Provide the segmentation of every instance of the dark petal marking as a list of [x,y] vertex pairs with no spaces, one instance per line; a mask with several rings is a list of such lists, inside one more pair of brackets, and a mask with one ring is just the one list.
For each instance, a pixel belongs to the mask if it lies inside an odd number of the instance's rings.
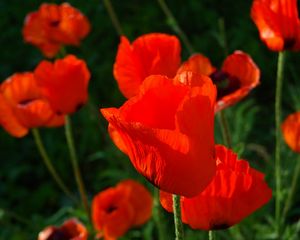
[[213,223],[215,224],[210,224],[210,229],[213,230],[222,230],[226,229],[230,227],[231,226],[226,223]]
[[218,70],[209,75],[215,85],[217,86],[217,100],[221,99],[221,98],[234,92],[240,88],[241,86],[239,79],[236,78],[231,76],[225,72]]
[[57,230],[54,230],[52,234],[46,239],[48,240],[68,240],[71,238],[68,238],[64,232],[59,229],[55,229]]
[[111,213],[115,211],[116,209],[117,211],[117,207],[113,205],[111,206],[110,206],[106,209],[106,213],[110,214]]
[[284,49],[288,50],[293,48],[296,42],[297,41],[293,38],[289,38],[291,39],[285,39],[284,42]]

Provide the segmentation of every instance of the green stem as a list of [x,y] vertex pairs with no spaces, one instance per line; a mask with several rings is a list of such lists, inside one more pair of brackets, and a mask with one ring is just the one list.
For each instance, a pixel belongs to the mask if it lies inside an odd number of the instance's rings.
[[182,240],[184,239],[183,234],[183,225],[181,219],[181,211],[180,200],[180,196],[178,195],[174,195],[173,193],[173,206],[174,218],[175,232],[176,240]]
[[289,190],[288,196],[284,206],[282,217],[282,219],[286,219],[285,218],[291,206],[292,200],[296,190],[298,178],[299,178],[300,170],[300,159],[297,159],[298,161],[295,169],[294,172],[290,189]]
[[78,164],[78,160],[77,157],[74,143],[72,134],[72,130],[70,118],[67,114],[65,120],[65,133],[68,146],[70,155],[71,162],[74,174],[76,181],[80,194],[82,203],[88,217],[90,218],[90,214],[89,209],[87,197],[84,185],[80,171]]
[[228,55],[228,49],[226,33],[225,27],[225,23],[224,18],[220,17],[222,18],[219,18],[218,22],[219,24],[219,28],[221,40],[221,46],[224,52],[224,56],[227,57]]
[[218,118],[222,133],[224,144],[229,148],[233,147],[232,146],[231,137],[227,120],[225,115],[224,110],[221,110],[218,114]]
[[284,72],[285,56],[286,56],[285,52],[279,52],[278,58],[277,73],[276,84],[275,107],[275,127],[276,134],[275,157],[275,172],[276,190],[275,197],[276,195],[275,202],[275,210],[276,230],[279,237],[281,225],[281,220],[282,220],[280,216],[281,210],[281,178],[280,174],[281,168],[280,158],[281,146],[281,134],[280,130],[281,120],[281,104],[282,84],[284,76]]
[[123,31],[120,23],[117,16],[111,3],[110,0],[103,0],[104,5],[110,17],[115,29],[116,29],[117,32],[119,36],[124,35],[124,32]]
[[162,218],[160,203],[159,196],[159,190],[160,189],[156,188],[154,190],[154,202],[153,215],[155,223],[157,227],[159,240],[164,240],[165,238],[165,229],[164,222]]
[[19,215],[19,214],[16,213],[6,209],[0,209],[0,213],[2,210],[3,212],[7,217],[15,220],[25,225],[26,225],[32,229],[36,228],[35,227],[29,219]]
[[56,171],[47,153],[40,136],[39,131],[37,128],[33,128],[32,131],[36,145],[41,156],[43,160],[43,161],[51,175],[57,184],[66,195],[75,202],[77,202],[76,198],[75,198],[71,192],[65,185],[60,177]]
[[177,33],[188,50],[190,54],[194,54],[194,50],[186,35],[182,30],[179,25],[174,16],[168,7],[165,1],[163,0],[157,0],[162,10],[166,16],[168,21],[170,25],[173,29],[175,33]]
[[[223,139],[225,145],[230,148],[232,147],[231,137],[228,125],[227,118],[226,118],[224,110],[221,110],[218,114],[219,123],[221,128]],[[219,24],[220,43],[224,53],[224,57],[226,58],[228,54],[228,48],[226,34],[224,18],[219,18],[218,22]]]
[[211,229],[208,233],[209,237],[209,240],[214,240],[215,238],[214,237],[214,233]]

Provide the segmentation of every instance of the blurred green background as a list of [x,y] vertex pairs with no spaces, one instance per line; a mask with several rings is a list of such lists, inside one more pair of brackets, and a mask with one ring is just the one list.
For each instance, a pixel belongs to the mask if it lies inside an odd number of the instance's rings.
[[[220,31],[220,21],[224,21],[229,54],[238,49],[250,54],[261,70],[261,84],[244,100],[225,112],[230,124],[234,148],[242,158],[249,160],[250,164],[266,174],[266,178],[270,186],[274,189],[273,168],[274,136],[274,100],[277,54],[268,50],[259,39],[257,30],[250,18],[250,8],[253,1],[215,0],[190,0],[186,1],[168,0],[166,2],[196,51],[208,56],[216,67],[220,67],[224,59],[223,41]],[[136,173],[126,156],[113,146],[106,131],[107,124],[98,112],[99,107],[120,106],[125,100],[122,96],[112,75],[112,69],[119,41],[119,37],[101,0],[75,0],[69,2],[84,13],[91,22],[92,30],[79,48],[67,47],[67,52],[86,60],[92,75],[89,87],[90,97],[89,103],[77,113],[72,116],[74,136],[83,176],[90,199],[99,191],[117,183],[120,179],[129,178],[137,179],[152,189],[151,185]],[[0,129],[0,239],[35,239],[39,231],[49,224],[59,224],[68,217],[76,216],[85,221],[82,211],[77,209],[63,194],[55,184],[43,164],[31,134],[19,140],[12,137]],[[42,0],[11,1],[0,0],[0,47],[0,82],[16,72],[31,71],[43,58],[40,52],[34,47],[23,42],[21,31],[26,13],[37,10]],[[127,38],[133,40],[144,33],[159,32],[174,34],[171,21],[166,18],[157,1],[153,0],[111,0]],[[270,239],[274,238],[273,217],[273,201],[245,220],[237,227],[217,232],[217,239]],[[50,156],[67,185],[77,194],[65,141],[63,128],[42,129],[41,134]],[[283,116],[300,109],[300,90],[299,86],[300,68],[300,53],[289,53],[283,92]],[[288,212],[287,227],[282,239],[297,239],[300,227],[298,223],[300,214],[300,195],[298,186],[291,210]],[[300,158],[284,145],[282,154],[283,198],[285,198],[295,164]],[[141,229],[132,230],[123,239],[157,239],[155,224],[151,221]],[[186,228],[186,239],[207,239],[207,233]],[[220,132],[216,119],[216,143],[222,143]],[[189,55],[186,47],[182,44],[182,60],[187,59]],[[173,223],[167,225],[170,239],[173,239]],[[172,222],[172,216],[165,213],[164,220]],[[50,1],[58,3],[63,1]]]

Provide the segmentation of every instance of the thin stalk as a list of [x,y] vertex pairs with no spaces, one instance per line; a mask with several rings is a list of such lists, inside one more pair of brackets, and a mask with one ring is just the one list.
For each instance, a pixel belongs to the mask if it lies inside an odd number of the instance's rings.
[[2,210],[3,212],[6,216],[19,222],[25,225],[26,225],[32,229],[34,229],[35,226],[32,223],[29,219],[19,215],[19,214],[16,213],[6,209],[0,209],[0,213]]
[[214,240],[215,238],[214,239],[214,234],[213,230],[211,230],[208,232],[209,238],[209,240]]
[[117,16],[111,3],[110,0],[103,0],[104,5],[110,17],[115,29],[116,29],[117,32],[119,36],[124,35],[124,33],[120,23]]
[[[224,110],[221,110],[218,114],[219,123],[221,128],[223,139],[225,145],[230,148],[232,147],[231,137],[227,120]],[[227,57],[228,53],[228,47],[227,42],[225,25],[224,18],[219,18],[219,22],[218,20],[219,25],[220,43],[224,53],[224,57]]]
[[195,52],[185,33],[183,32],[173,14],[168,7],[165,1],[163,0],[157,0],[162,10],[166,16],[169,23],[175,33],[177,33],[188,50],[190,54],[193,54]]
[[66,186],[58,174],[53,165],[47,153],[43,143],[41,139],[39,131],[37,128],[33,128],[32,131],[36,145],[41,156],[43,160],[43,161],[54,180],[63,192],[75,202],[77,202],[76,198],[75,198],[71,192]]
[[180,200],[180,196],[178,195],[174,195],[173,193],[173,206],[174,218],[175,232],[176,240],[183,240],[184,238],[183,229],[183,225],[181,219],[181,211]]
[[285,218],[291,206],[292,200],[296,190],[298,180],[300,173],[300,159],[297,159],[298,161],[295,169],[294,172],[290,189],[289,190],[288,196],[283,209],[282,219],[286,219]]
[[218,114],[218,118],[222,133],[224,144],[229,148],[233,147],[232,146],[231,137],[227,120],[225,115],[224,110],[221,110]]
[[218,21],[219,25],[220,36],[221,40],[221,46],[224,52],[224,56],[227,57],[228,55],[228,49],[226,33],[225,27],[225,23],[224,18],[220,17]]
[[157,227],[158,234],[159,240],[163,240],[166,239],[165,236],[165,229],[164,222],[162,218],[159,196],[159,189],[155,187],[154,192],[154,202],[153,215],[155,223]]
[[284,76],[284,68],[286,53],[284,52],[279,52],[278,59],[277,71],[276,84],[275,107],[275,129],[276,133],[275,154],[275,180],[276,184],[275,201],[275,215],[277,234],[280,234],[281,222],[281,215],[280,217],[281,209],[281,178],[280,174],[281,168],[280,156],[281,150],[281,134],[280,130],[281,120],[281,104],[282,84]]
[[74,143],[73,139],[71,123],[70,118],[67,114],[65,120],[65,133],[68,146],[70,155],[71,162],[76,182],[79,190],[82,203],[83,206],[86,212],[88,217],[90,218],[89,207],[86,193],[85,188],[80,171],[80,169],[78,165],[78,161],[77,157]]

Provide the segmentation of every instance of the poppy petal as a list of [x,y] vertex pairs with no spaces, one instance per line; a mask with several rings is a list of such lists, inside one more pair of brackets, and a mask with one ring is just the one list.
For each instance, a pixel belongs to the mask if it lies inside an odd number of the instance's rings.
[[39,233],[38,238],[38,240],[47,240],[60,239],[81,240],[87,240],[88,238],[88,233],[84,225],[76,219],[75,218],[71,218],[63,223],[60,227],[50,226],[47,227]]
[[138,226],[143,224],[151,218],[152,212],[153,200],[151,195],[147,189],[144,186],[137,182],[132,180],[125,180],[123,181],[117,185],[117,188],[124,188],[128,189],[129,201],[133,206],[135,214],[133,223],[131,224],[134,226]]
[[217,103],[216,111],[219,111],[226,107],[230,106],[241,100],[243,98],[255,87],[259,84],[260,72],[259,68],[256,65],[252,59],[249,55],[241,51],[236,51],[227,57],[224,62],[222,68],[222,72],[223,72],[229,75],[229,78],[235,78],[239,83],[240,87],[235,91],[220,98]]
[[275,14],[269,9],[263,1],[257,0],[258,1],[254,1],[252,6],[251,13],[251,17],[255,23],[258,28],[260,33],[260,37],[265,43],[268,47],[270,49],[274,51],[282,51],[284,47],[284,40],[282,35],[281,34],[278,24],[278,19],[277,19]]
[[201,54],[194,54],[186,61],[182,64],[177,73],[177,74],[180,73],[187,71],[191,71],[196,73],[205,75],[209,76],[210,75],[216,70],[213,66],[208,58]]
[[68,55],[63,59],[56,60],[54,64],[47,61],[42,61],[37,67],[34,72],[37,82],[43,94],[48,100],[51,106],[57,113],[68,114],[72,113],[76,111],[83,105],[86,103],[88,96],[87,88],[90,77],[89,71],[84,61],[79,59],[72,55]]
[[290,114],[284,121],[281,126],[282,131],[284,139],[288,146],[294,151],[300,153],[300,112],[295,112],[297,113]]
[[254,0],[251,11],[251,16],[257,27],[260,33],[260,37],[272,51],[282,51],[287,49],[298,50],[295,47],[299,41],[299,23],[297,5],[297,0]]
[[2,83],[1,88],[0,88],[3,95],[11,106],[13,113],[18,120],[24,127],[28,128],[32,128],[46,126],[50,127],[59,126],[64,123],[64,115],[59,116],[54,113],[47,100],[42,98],[40,90],[37,86],[33,73],[26,72],[24,73],[17,73],[13,75]]
[[134,96],[138,93],[139,88],[141,84],[147,76],[159,74],[169,77],[174,77],[179,66],[180,62],[180,44],[178,39],[174,36],[157,33],[153,33],[144,35],[138,38],[130,46],[130,43],[126,37],[121,37],[121,42],[119,46],[114,67],[114,76],[123,95],[127,98]]
[[63,224],[60,228],[60,229],[65,235],[68,239],[81,240],[87,240],[88,238],[88,234],[87,230],[84,225],[75,218],[71,218],[63,223]]
[[109,188],[97,194],[94,198],[92,204],[92,216],[93,222],[95,229],[103,233],[106,238],[116,238],[124,235],[128,230],[131,226],[134,219],[134,210],[131,205],[127,198],[127,190],[122,188]]
[[[171,79],[160,76],[151,76],[144,81],[139,95],[130,99],[119,109],[113,108],[101,109],[102,114],[109,122],[109,128],[113,128],[114,132],[113,137],[115,142],[119,142],[126,151],[135,168],[151,182],[163,190],[181,195],[190,196],[196,195],[200,191],[208,184],[215,170],[214,153],[213,126],[214,106],[216,90],[211,81],[205,82],[202,87],[193,87],[182,84],[173,84]],[[196,181],[200,183],[196,186],[192,183]],[[191,117],[198,121],[190,122]],[[208,88],[206,84],[212,85]]]
[[90,32],[90,25],[88,19],[78,10],[67,3],[64,3],[60,5],[55,4],[43,3],[37,11],[28,14],[25,19],[23,30],[23,37],[25,41],[38,47],[46,57],[52,58],[57,54],[62,46],[66,44],[69,45],[79,45],[81,39],[85,37]]
[[54,41],[69,45],[79,45],[82,38],[86,37],[90,30],[90,24],[87,18],[77,9],[73,7],[68,3],[63,3],[60,5],[55,5],[58,17],[53,16],[51,17],[48,12],[48,17],[54,22],[56,18],[59,23],[58,25],[53,27],[49,33],[50,36]]
[[[237,155],[230,150],[220,145],[216,145],[216,151],[217,171],[215,176],[212,181],[203,192],[192,198],[181,197],[182,220],[193,228],[205,230],[222,229],[227,228],[237,223],[268,202],[272,196],[272,192],[265,182],[263,174],[251,168],[246,160],[237,160]],[[168,211],[172,212],[172,195],[161,191],[160,197],[162,206]]]
[[12,109],[5,99],[1,93],[0,94],[0,126],[1,126],[10,134],[15,137],[21,137],[25,136],[28,132],[28,129],[22,125],[19,121],[15,116]]

